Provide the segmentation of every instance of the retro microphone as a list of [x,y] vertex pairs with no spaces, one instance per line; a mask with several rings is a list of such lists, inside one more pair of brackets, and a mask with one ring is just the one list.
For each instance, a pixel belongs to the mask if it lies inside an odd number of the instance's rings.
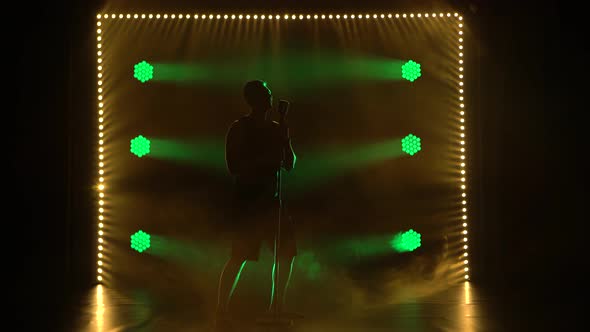
[[278,110],[278,111],[280,115],[280,119],[279,123],[283,126],[286,122],[286,116],[288,112],[290,104],[289,101],[281,99],[280,101],[279,99]]

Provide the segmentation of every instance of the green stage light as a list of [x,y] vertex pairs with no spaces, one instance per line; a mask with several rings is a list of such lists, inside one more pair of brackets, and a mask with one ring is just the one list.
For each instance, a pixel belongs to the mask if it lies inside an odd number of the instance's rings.
[[140,135],[135,138],[131,140],[131,144],[130,149],[131,153],[132,153],[141,158],[141,157],[150,153],[150,141],[146,138],[141,135]]
[[153,66],[144,60],[138,63],[134,66],[134,77],[141,82],[144,83],[148,81],[153,78]]
[[141,253],[149,248],[150,248],[150,235],[146,233],[141,230],[139,230],[139,231],[132,235],[131,238],[131,248]]
[[413,134],[409,134],[409,135],[402,139],[402,150],[408,154],[412,156],[421,150],[421,139]]
[[421,246],[421,234],[411,229],[405,232],[396,234],[390,243],[393,249],[399,252],[404,252],[413,251]]
[[410,60],[403,65],[402,66],[402,77],[407,80],[412,82],[421,76],[421,73],[420,64],[417,63],[411,60]]

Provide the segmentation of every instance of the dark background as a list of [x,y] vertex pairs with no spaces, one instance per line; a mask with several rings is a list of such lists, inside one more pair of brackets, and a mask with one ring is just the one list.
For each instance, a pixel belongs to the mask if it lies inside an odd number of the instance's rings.
[[[580,96],[585,69],[582,60],[582,12],[574,8],[562,8],[555,4],[537,2],[528,4],[485,1],[456,1],[432,4],[425,1],[341,1],[280,1],[280,9],[289,10],[366,8],[376,10],[380,8],[454,8],[463,13],[477,41],[478,63],[478,81],[466,105],[472,112],[467,124],[472,128],[470,147],[471,224],[472,280],[496,293],[530,298],[538,307],[569,310],[581,285],[585,260],[579,258],[583,247],[581,233],[584,172],[587,168],[581,157],[586,150],[579,146],[577,124],[582,124]],[[94,17],[104,4],[100,1],[31,4],[15,9],[7,30],[16,49],[17,63],[10,59],[4,65],[19,70],[6,84],[17,86],[18,105],[7,109],[3,122],[10,139],[6,141],[10,149],[5,155],[9,168],[4,178],[8,182],[5,224],[17,230],[6,229],[3,242],[8,248],[5,253],[14,263],[7,268],[15,271],[17,284],[24,284],[16,307],[33,306],[41,308],[38,320],[59,319],[55,311],[68,302],[71,295],[90,286],[95,280],[94,250],[95,238],[92,181],[94,175],[93,150],[94,138],[87,133],[95,128],[94,109]],[[175,8],[173,0],[159,6],[156,1],[118,1],[115,12],[124,12],[133,8]],[[233,4],[220,5],[218,1],[185,2],[183,8],[240,8]],[[277,8],[275,1],[249,1],[247,8]]]

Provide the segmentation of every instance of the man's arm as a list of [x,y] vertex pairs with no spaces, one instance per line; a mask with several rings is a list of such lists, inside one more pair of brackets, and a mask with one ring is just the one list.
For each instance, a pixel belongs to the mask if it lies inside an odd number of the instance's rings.
[[241,137],[241,131],[237,121],[232,124],[232,125],[228,131],[226,138],[226,147],[225,152],[226,164],[229,171],[232,176],[236,176],[240,174],[242,170],[243,166],[241,162],[244,159],[240,157],[241,149],[240,143],[242,142]]
[[286,130],[286,136],[283,149],[284,157],[284,163],[283,168],[288,171],[292,170],[295,166],[296,160],[296,156],[292,146],[288,128]]

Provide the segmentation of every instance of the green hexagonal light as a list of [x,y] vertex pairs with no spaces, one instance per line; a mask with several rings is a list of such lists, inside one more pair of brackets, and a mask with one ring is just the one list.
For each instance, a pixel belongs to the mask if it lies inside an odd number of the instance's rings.
[[402,150],[408,154],[412,156],[421,150],[421,139],[413,134],[409,134],[409,135],[402,139]]
[[144,83],[148,81],[153,78],[153,66],[144,60],[134,65],[134,77],[141,82]]
[[131,236],[131,248],[141,253],[151,247],[150,240],[150,235],[146,233],[141,230],[139,230],[139,231],[132,235]]
[[403,78],[411,82],[415,81],[415,80],[421,76],[421,68],[420,64],[417,63],[412,60],[410,60],[403,65],[402,66],[402,78]]
[[140,135],[135,138],[131,140],[130,151],[132,153],[141,158],[145,155],[149,154],[150,150],[150,142],[148,139],[141,135]]
[[405,232],[396,234],[390,242],[392,248],[398,252],[404,252],[413,251],[421,246],[421,234],[417,232],[412,229]]

